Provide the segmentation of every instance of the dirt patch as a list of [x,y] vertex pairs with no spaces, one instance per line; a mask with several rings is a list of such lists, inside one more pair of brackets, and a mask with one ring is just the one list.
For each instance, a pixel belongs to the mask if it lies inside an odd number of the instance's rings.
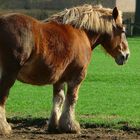
[[51,134],[47,132],[47,127],[46,120],[44,119],[10,119],[9,121],[12,126],[13,130],[13,134],[12,134],[9,136],[0,136],[0,140],[40,140],[80,140],[104,140],[102,139],[109,140],[120,140],[136,139],[140,139],[140,130],[136,130],[128,129],[127,127],[127,131],[125,130],[119,130],[107,128],[103,128],[97,127],[94,125],[88,124],[82,125],[82,129],[81,134]]

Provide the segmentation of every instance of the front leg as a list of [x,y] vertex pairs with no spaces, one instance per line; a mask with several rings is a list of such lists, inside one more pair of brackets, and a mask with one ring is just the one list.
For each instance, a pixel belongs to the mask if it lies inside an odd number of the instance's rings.
[[69,83],[68,85],[68,89],[66,97],[64,109],[59,121],[59,126],[60,132],[71,133],[80,133],[80,127],[79,123],[75,120],[75,105],[78,98],[78,92],[80,85],[80,84]]
[[62,110],[63,104],[65,99],[64,92],[64,84],[62,83],[58,83],[54,85],[53,86],[53,106],[50,119],[49,120],[48,131],[51,132],[57,132],[58,130],[58,124],[59,120]]

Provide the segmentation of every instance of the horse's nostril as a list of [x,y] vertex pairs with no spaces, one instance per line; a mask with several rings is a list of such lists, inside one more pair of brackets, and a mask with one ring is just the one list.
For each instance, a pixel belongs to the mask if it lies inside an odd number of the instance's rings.
[[123,55],[122,54],[121,58],[124,62],[125,59],[125,56]]
[[129,55],[130,54],[126,54],[126,61],[128,59]]
[[125,54],[121,54],[116,57],[115,60],[117,64],[121,65],[125,64],[127,60],[129,57],[129,53]]

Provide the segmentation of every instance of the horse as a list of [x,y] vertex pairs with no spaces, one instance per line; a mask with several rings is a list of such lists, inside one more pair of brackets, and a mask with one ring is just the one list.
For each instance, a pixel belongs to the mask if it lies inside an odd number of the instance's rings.
[[[53,84],[53,105],[49,121],[48,128],[48,132],[71,133],[80,133],[80,126],[78,122],[75,118],[75,106],[78,99],[78,91],[83,80],[85,79],[88,65],[90,62],[92,51],[95,47],[101,44],[108,54],[112,56],[117,64],[121,65],[125,64],[130,54],[125,34],[124,26],[122,23],[122,14],[116,7],[113,9],[104,8],[100,6],[92,5],[83,5],[67,9],[50,17],[42,22],[32,17],[18,13],[13,13],[5,14],[0,16],[0,69],[1,67],[0,78],[0,133],[5,135],[10,134],[12,130],[6,119],[5,110],[5,104],[9,94],[9,92],[16,80],[18,80],[24,83],[41,86],[49,84]],[[66,96],[64,92],[65,83],[67,86]]]

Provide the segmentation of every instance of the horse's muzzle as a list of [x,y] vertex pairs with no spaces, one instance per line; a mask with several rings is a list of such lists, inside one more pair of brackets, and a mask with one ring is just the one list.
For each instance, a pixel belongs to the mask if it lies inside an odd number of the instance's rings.
[[115,60],[118,65],[122,65],[126,63],[128,59],[130,54],[128,53],[124,54],[121,54],[116,57]]

